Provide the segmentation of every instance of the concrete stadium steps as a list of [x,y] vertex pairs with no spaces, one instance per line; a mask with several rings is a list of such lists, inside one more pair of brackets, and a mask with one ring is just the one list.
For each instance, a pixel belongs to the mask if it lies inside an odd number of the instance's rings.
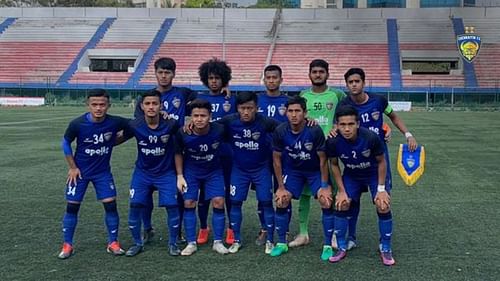
[[478,81],[480,87],[496,88],[500,87],[500,76],[499,72],[500,66],[500,43],[489,44],[482,44],[478,57],[474,60],[474,64],[477,77]]
[[[154,61],[160,57],[171,57],[176,60],[177,68],[175,82],[176,84],[200,85],[198,71],[198,67],[205,61],[214,57],[222,59],[222,44],[214,43],[203,43],[199,44],[181,43],[164,43],[155,55],[141,81],[141,83],[156,83],[156,79],[154,75]],[[228,64],[232,69],[232,80],[229,84],[234,84],[255,85],[259,84],[261,73],[264,67],[269,44],[238,44],[232,43],[226,45],[226,60]]]
[[51,82],[55,82],[58,78],[66,69],[80,50],[85,44],[85,42],[62,43],[62,42],[0,42],[0,82],[47,82],[47,77],[50,77]]
[[310,21],[299,20],[289,21],[285,20],[282,24],[279,34],[278,43],[302,43],[306,42],[325,43],[356,43],[360,42],[367,43],[387,43],[387,36],[386,21],[382,19],[372,19],[344,20],[330,19],[328,20],[308,20]]
[[272,64],[278,64],[283,68],[284,85],[310,85],[310,81],[308,77],[309,63],[314,59],[323,59],[330,63],[330,85],[335,86],[345,86],[343,75],[350,67],[360,67],[364,69],[367,75],[366,80],[368,86],[384,86],[388,87],[391,85],[388,52],[388,48],[387,44],[277,44],[274,53],[272,60]]
[[[165,43],[222,43],[223,25],[222,18],[201,18],[199,19],[190,19],[186,20],[180,19],[176,20],[164,42]],[[225,37],[226,43],[268,43],[272,39],[267,37],[272,25],[272,19],[264,20],[237,20],[227,18],[226,22]]]
[[471,26],[475,28],[475,34],[480,36],[483,44],[486,43],[500,43],[500,19],[472,19],[463,19],[464,26]]
[[150,42],[129,42],[125,41],[119,42],[103,42],[101,41],[96,47],[96,49],[140,49],[144,51],[148,49]]
[[23,41],[32,42],[36,41],[45,42],[49,41],[68,42],[88,42],[105,19],[84,19],[62,18],[20,18],[5,31],[0,38],[0,42],[14,41],[15,42]]
[[457,49],[456,41],[448,44],[442,43],[437,44],[429,43],[400,43],[400,49],[401,51],[406,50],[427,50],[431,51],[438,50],[450,50],[457,51],[457,56],[459,56]]
[[74,74],[70,81],[71,84],[97,84],[101,85],[112,84],[125,84],[129,78],[133,74],[128,72],[78,72]]
[[[406,87],[464,87],[464,74],[456,75],[406,75],[402,74],[403,82],[403,86]],[[416,50],[420,51],[424,50],[433,51],[444,51],[442,50],[457,51],[457,57],[460,57],[457,50],[456,44],[446,44],[442,43],[438,44],[420,43],[404,43],[400,45],[400,51],[409,50]]]
[[[132,74],[127,72],[81,72],[77,71],[70,80],[70,83],[75,84],[85,83],[102,84],[107,84],[111,83],[116,84],[125,84]],[[96,46],[96,49],[139,49],[145,51],[149,48],[149,43],[137,42],[101,42]]]
[[118,18],[109,29],[101,41],[105,43],[120,42],[151,42],[154,38],[163,21],[164,20],[158,19],[126,19]]
[[455,43],[456,41],[452,22],[448,19],[427,19],[423,20],[419,19],[398,19],[399,39],[399,44],[410,43],[432,43],[436,44],[441,43]]
[[403,87],[425,87],[429,88],[434,87],[464,87],[464,79],[463,75],[452,75],[454,76],[448,75],[402,75],[403,79]]

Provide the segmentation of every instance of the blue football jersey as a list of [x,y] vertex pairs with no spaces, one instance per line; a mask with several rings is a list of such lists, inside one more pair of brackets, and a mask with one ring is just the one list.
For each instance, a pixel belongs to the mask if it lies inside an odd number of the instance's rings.
[[271,145],[269,141],[271,137],[272,133],[279,123],[273,119],[257,114],[254,120],[250,122],[242,122],[238,113],[235,113],[222,118],[219,122],[225,126],[226,138],[228,139],[233,151],[233,163],[242,169],[249,170],[261,168],[265,165],[269,165],[271,149]]
[[279,122],[287,122],[288,120],[286,114],[286,105],[288,98],[286,95],[282,94],[276,97],[270,96],[266,93],[261,93],[258,97],[258,112],[270,118],[272,118]]
[[157,128],[153,129],[148,126],[144,118],[138,118],[130,121],[124,133],[125,138],[135,137],[137,142],[137,154],[136,167],[149,176],[154,177],[164,175],[167,171],[171,171],[175,170],[174,161],[174,156],[175,152],[174,147],[174,137],[179,127],[178,122],[170,119],[166,120],[160,117],[160,122]]
[[220,154],[219,152],[221,144],[224,140],[225,135],[224,130],[224,126],[218,123],[211,123],[209,131],[206,135],[187,134],[181,129],[177,132],[175,144],[177,154],[183,154],[184,162],[184,169],[192,171],[201,175],[210,173],[218,169],[222,168],[220,161]]
[[[185,120],[185,116],[189,115],[188,108],[188,104],[197,97],[196,93],[187,88],[173,87],[168,91],[161,93],[161,109],[169,114],[169,118],[172,119],[177,120],[181,126],[184,125]],[[142,100],[141,96],[137,101],[136,110],[135,108],[134,117],[137,118],[143,118],[144,113],[140,106]]]
[[113,147],[116,142],[116,133],[126,128],[128,119],[116,116],[108,115],[103,121],[98,123],[91,121],[90,113],[86,113],[71,121],[64,135],[65,140],[69,143],[73,142],[76,137],[76,150],[74,154],[74,159],[76,164],[80,171],[83,178],[90,177],[105,172],[110,172],[110,160]]
[[209,101],[212,107],[211,114],[212,112],[212,117],[211,121],[216,121],[229,114],[232,114],[236,112],[235,96],[233,95],[229,98],[227,98],[223,95],[213,95],[206,93],[200,93],[197,97]]
[[273,147],[274,151],[282,152],[282,164],[284,170],[291,169],[305,171],[320,171],[320,161],[317,152],[320,151],[325,151],[325,137],[322,130],[319,126],[307,127],[307,126],[298,134],[292,132],[289,123],[281,123],[276,129],[273,135]]
[[359,114],[360,126],[366,128],[367,128],[377,134],[381,140],[384,140],[383,123],[383,116],[384,114],[388,115],[393,111],[386,98],[382,96],[372,94],[368,94],[368,99],[364,104],[358,104],[354,103],[350,97],[347,97],[342,100],[337,107],[337,109],[341,106],[346,104],[350,105],[354,107],[358,110]]
[[358,130],[358,134],[356,140],[353,142],[348,141],[339,133],[337,137],[328,139],[326,143],[326,150],[328,158],[338,158],[344,165],[344,174],[355,177],[364,178],[378,177],[378,163],[375,157],[384,154],[383,144],[379,137],[373,132],[365,128],[361,127]]

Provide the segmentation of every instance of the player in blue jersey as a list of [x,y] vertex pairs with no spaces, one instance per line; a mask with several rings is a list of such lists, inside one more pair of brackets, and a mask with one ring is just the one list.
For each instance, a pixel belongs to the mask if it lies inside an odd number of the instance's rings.
[[236,96],[236,101],[238,113],[226,116],[219,121],[224,124],[228,139],[233,151],[233,166],[231,176],[231,185],[230,192],[231,204],[230,221],[234,232],[235,240],[229,249],[230,254],[238,252],[242,245],[241,234],[240,230],[242,221],[242,203],[246,200],[248,193],[250,184],[254,184],[256,188],[257,201],[260,201],[264,209],[264,215],[267,233],[267,239],[265,252],[270,253],[273,247],[274,223],[274,211],[272,203],[272,180],[269,154],[271,150],[269,140],[269,136],[279,123],[273,119],[257,114],[257,103],[258,99],[256,93],[242,92]]
[[324,232],[324,244],[321,259],[327,261],[333,254],[331,243],[333,228],[332,190],[327,177],[329,177],[327,159],[325,152],[325,137],[322,130],[319,126],[307,127],[305,117],[307,113],[306,101],[303,97],[295,96],[290,99],[286,105],[286,114],[289,121],[278,126],[273,135],[273,161],[274,169],[278,183],[278,188],[276,192],[276,229],[279,236],[279,241],[271,252],[271,256],[279,256],[288,251],[286,235],[288,228],[289,221],[287,208],[291,199],[298,199],[302,193],[305,183],[309,185],[313,194],[317,198],[322,209],[322,221]]
[[[196,93],[187,88],[176,87],[172,84],[176,71],[176,63],[172,58],[166,57],[161,57],[155,61],[154,65],[157,82],[156,90],[161,93],[161,109],[164,115],[168,115],[169,118],[177,120],[181,126],[184,124],[186,115],[190,114],[187,112],[189,103],[196,98]],[[153,206],[152,194],[155,190],[151,190],[151,194],[149,202],[144,209],[143,215],[144,233],[144,240],[146,244],[153,238],[154,232],[151,221]],[[134,114],[134,118],[143,118],[144,114],[141,108],[141,97],[138,98]],[[182,219],[183,209],[183,200],[181,196],[178,196],[181,220]],[[179,231],[179,242],[185,242],[181,235],[181,231]]]
[[[73,238],[78,219],[79,209],[89,183],[91,182],[95,188],[97,199],[102,202],[105,210],[105,220],[108,232],[108,241],[107,252],[117,256],[125,254],[118,241],[119,219],[116,202],[116,189],[110,167],[110,160],[117,133],[126,127],[127,119],[106,114],[110,105],[109,96],[104,89],[89,90],[87,98],[88,112],[70,122],[62,141],[62,148],[69,167],[66,190],[67,207],[63,220],[63,233],[64,241],[62,249],[58,256],[61,260],[68,258],[73,254]],[[76,139],[76,150],[74,156],[70,144]]]
[[159,207],[165,207],[168,215],[167,223],[169,232],[169,239],[168,243],[169,255],[178,256],[180,251],[176,244],[180,225],[180,218],[177,197],[176,178],[174,160],[174,137],[179,127],[178,122],[172,119],[165,120],[160,114],[161,107],[160,92],[156,90],[152,90],[143,94],[140,105],[144,114],[143,118],[132,119],[124,131],[123,138],[125,140],[135,137],[137,142],[137,158],[131,182],[130,193],[129,227],[135,244],[126,252],[126,256],[134,256],[143,251],[143,240],[141,236],[142,214],[150,199],[153,188],[159,191]]
[[[199,66],[199,76],[202,83],[210,91],[205,94],[199,94],[199,98],[206,100],[211,104],[211,121],[215,121],[220,119],[225,116],[236,112],[235,97],[227,94],[227,87],[231,79],[231,68],[223,61],[216,59],[210,59]],[[197,245],[208,243],[209,229],[207,223],[210,200],[205,200],[204,191],[203,187],[200,191],[200,199],[198,202],[198,214],[200,222],[200,227],[197,239]],[[225,189],[226,187],[226,207],[229,215],[230,210],[230,204],[229,193],[231,169],[232,157],[232,152],[229,144],[223,143],[220,148],[221,160],[223,166]],[[234,240],[234,233],[229,225],[226,235],[226,243],[231,244]]]
[[282,75],[282,69],[277,65],[267,65],[264,70],[264,77],[263,81],[266,88],[266,92],[259,95],[258,102],[258,112],[276,120],[280,122],[287,122],[288,120],[286,116],[286,109],[285,105],[288,100],[288,96],[280,92],[280,86],[283,80]]
[[[193,124],[192,134],[188,134],[180,130],[176,135],[176,150],[175,161],[177,173],[177,185],[179,190],[183,190],[184,205],[185,209],[184,220],[185,231],[188,244],[181,253],[181,255],[188,256],[197,251],[196,226],[196,217],[195,213],[196,203],[199,197],[205,196],[199,200],[211,201],[213,206],[212,225],[214,232],[214,237],[213,250],[221,254],[227,254],[228,250],[222,242],[225,224],[224,202],[225,188],[222,164],[220,160],[220,149],[225,136],[224,126],[215,122],[210,124],[212,106],[209,102],[203,99],[196,99],[191,104],[191,120]],[[199,191],[204,190],[203,194]]]
[[[374,132],[383,141],[387,167],[386,180],[385,184],[388,188],[392,188],[392,181],[389,157],[387,145],[384,140],[387,136],[384,133],[383,125],[384,123],[383,118],[384,114],[388,116],[393,124],[405,135],[408,144],[411,151],[415,150],[417,146],[417,141],[409,131],[400,117],[395,113],[385,97],[368,93],[364,91],[365,81],[365,72],[359,68],[351,68],[346,72],[344,76],[349,93],[348,97],[342,100],[338,105],[351,105],[360,113],[360,126],[368,129]],[[348,245],[348,250],[357,246],[356,235],[356,225],[360,209],[356,201],[351,205],[353,215],[349,222]]]
[[[328,260],[333,263],[338,262],[346,256],[347,246],[346,238],[348,225],[348,217],[353,216],[352,204],[359,204],[362,193],[367,186],[371,193],[372,199],[377,211],[380,236],[380,253],[383,264],[389,266],[395,264],[392,254],[391,245],[392,227],[393,223],[390,205],[391,200],[390,195],[391,187],[386,185],[386,166],[383,141],[373,132],[366,128],[360,126],[358,111],[350,105],[339,106],[336,115],[336,123],[339,133],[335,138],[327,139],[327,154],[331,161],[332,170],[338,189],[335,201],[335,234],[337,238],[338,252]],[[344,169],[342,175],[339,165],[339,160],[343,163]]]
[[[283,80],[282,75],[282,69],[277,65],[269,65],[264,68],[263,79],[266,90],[266,92],[259,94],[258,101],[258,113],[260,113],[279,122],[288,122],[286,115],[286,108],[285,106],[288,100],[288,96],[280,92],[280,86]],[[265,244],[267,235],[262,207],[259,203],[258,208],[258,214],[261,225],[261,228],[256,239],[256,245],[261,246]],[[288,211],[291,216],[291,204],[290,202]]]

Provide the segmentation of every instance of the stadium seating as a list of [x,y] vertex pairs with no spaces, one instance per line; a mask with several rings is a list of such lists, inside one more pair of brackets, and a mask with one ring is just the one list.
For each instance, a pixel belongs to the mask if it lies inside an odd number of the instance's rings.
[[498,36],[500,28],[500,20],[469,19],[464,21],[465,26],[473,26],[476,34],[480,35],[482,43],[479,53],[480,55],[474,60],[474,64],[480,87],[491,88],[496,88],[500,87],[500,77],[497,72],[500,68],[500,37]]
[[[452,54],[457,51],[455,35],[457,29],[456,18],[433,16],[426,18],[400,16],[391,21],[391,39],[388,33],[388,17],[375,15],[366,9],[367,17],[351,16],[349,10],[345,15],[338,11],[316,11],[284,10],[278,25],[275,42],[272,35],[274,11],[240,10],[234,9],[223,25],[220,10],[188,11],[185,15],[166,12],[164,16],[135,16],[106,15],[90,17],[60,17],[52,16],[11,18],[12,22],[6,25],[0,36],[0,83],[45,83],[68,86],[77,85],[112,85],[116,87],[149,87],[156,83],[153,64],[155,59],[165,55],[174,58],[177,63],[176,83],[184,85],[199,85],[198,68],[201,63],[213,57],[222,59],[223,55],[233,71],[232,86],[261,86],[262,71],[267,62],[282,66],[284,73],[284,86],[303,87],[310,85],[308,77],[308,64],[312,59],[321,58],[330,62],[330,86],[344,86],[343,73],[351,67],[363,67],[367,74],[367,84],[369,88],[401,88],[466,87],[465,74],[455,72],[449,75],[411,75],[403,73],[399,78],[397,53],[406,54],[415,51],[444,51]],[[477,33],[482,36],[483,42],[479,57],[474,62],[473,77],[477,77],[478,86],[486,88],[499,88],[500,80],[496,70],[500,67],[500,39],[498,35],[500,20],[490,17],[476,18],[469,16],[463,19],[463,26],[474,26]],[[85,72],[74,70],[79,57],[87,48],[104,49],[134,49],[148,55],[135,73]],[[104,20],[111,20],[109,29],[102,29]],[[97,31],[102,28],[101,38],[95,39]],[[96,44],[88,47],[91,37]],[[173,18],[166,26],[166,18]],[[3,14],[0,23],[4,22],[6,18]],[[389,59],[390,47],[391,51],[392,64]]]
[[[153,62],[157,57],[166,56],[174,58],[177,63],[176,83],[188,85],[200,85],[198,70],[199,65],[205,61],[214,57],[222,59],[223,55],[222,32],[222,19],[203,19],[180,20],[175,23],[155,57],[150,63],[148,68],[140,83],[155,83]],[[237,20],[226,21],[225,43],[226,62],[232,67],[233,77],[231,84],[246,85],[259,85],[262,69],[264,68],[270,41],[266,34],[271,29],[272,21],[258,20],[253,21]]]
[[[162,22],[160,19],[117,19],[110,28],[96,47],[96,49],[138,49],[146,52],[149,46]],[[76,72],[70,81],[70,83],[77,84],[85,83],[100,84],[124,84],[130,77],[133,73],[123,72],[118,73],[108,72],[101,72],[97,73],[87,72]]]
[[[448,19],[435,19],[429,20],[407,19],[398,19],[400,51],[444,51],[448,50],[454,52],[457,50],[455,36],[452,22]],[[438,87],[464,87],[464,74],[436,75],[413,75],[403,74],[403,87],[421,87],[425,88]],[[460,56],[456,53],[457,58]]]
[[0,38],[0,82],[24,83],[33,82],[55,83],[59,77],[66,69],[80,50],[89,40],[99,26],[102,20],[72,19],[21,18],[3,32]]
[[271,62],[282,66],[284,74],[284,85],[310,85],[308,74],[308,66],[311,60],[319,58],[327,60],[330,64],[330,85],[336,86],[345,85],[343,75],[351,67],[363,67],[367,74],[367,82],[369,86],[390,86],[390,76],[388,54],[386,25],[382,19],[362,20],[351,21],[344,20],[292,21],[288,21],[285,17]]

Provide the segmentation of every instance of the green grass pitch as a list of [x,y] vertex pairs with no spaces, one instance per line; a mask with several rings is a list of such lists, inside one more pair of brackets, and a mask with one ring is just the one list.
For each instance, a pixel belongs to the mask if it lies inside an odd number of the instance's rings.
[[[404,137],[395,131],[390,145],[394,183],[393,196],[394,231],[393,248],[396,266],[389,268],[382,266],[377,254],[378,236],[376,213],[365,194],[358,229],[359,248],[348,253],[348,257],[339,264],[327,264],[319,259],[322,242],[319,205],[313,201],[310,228],[313,243],[300,249],[292,249],[282,257],[272,258],[264,254],[264,248],[255,246],[254,239],[258,229],[254,192],[244,206],[243,238],[245,247],[237,254],[221,256],[212,251],[210,246],[201,246],[193,257],[169,257],[165,245],[165,210],[156,207],[153,216],[158,235],[152,245],[146,247],[146,252],[134,258],[113,257],[105,252],[106,236],[104,225],[102,204],[96,202],[94,189],[89,188],[81,210],[75,237],[75,256],[62,262],[55,257],[61,246],[61,219],[65,208],[64,187],[67,169],[60,147],[60,140],[69,121],[86,110],[83,106],[50,108],[0,108],[0,271],[0,280],[226,280],[498,280],[500,275],[500,186],[500,112],[416,112],[400,114],[419,142],[425,145],[427,154],[426,170],[422,179],[412,188],[405,187],[396,172],[395,163],[397,145]],[[120,240],[125,248],[131,245],[131,237],[127,227],[128,187],[136,155],[134,140],[114,149],[112,167],[119,194],[119,210],[121,219]],[[132,108],[111,108],[110,113],[131,117]],[[291,230],[294,234],[298,231],[296,202]]]

